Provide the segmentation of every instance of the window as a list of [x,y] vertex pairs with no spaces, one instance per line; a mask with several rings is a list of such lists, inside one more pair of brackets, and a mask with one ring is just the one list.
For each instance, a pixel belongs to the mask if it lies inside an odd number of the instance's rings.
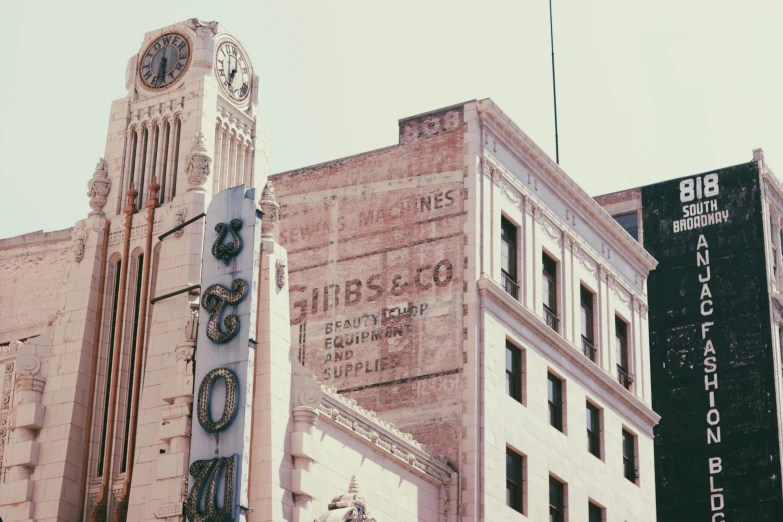
[[772,257],[773,273],[776,277],[777,275],[777,250],[775,245],[773,243],[772,248]]
[[544,316],[547,323],[553,330],[558,331],[557,302],[557,263],[545,253],[542,256],[542,289]]
[[633,237],[634,240],[638,241],[638,223],[637,212],[633,212],[631,213],[621,214],[612,217]]
[[121,260],[117,260],[114,266],[114,277],[111,318],[109,331],[107,357],[106,384],[104,390],[104,402],[102,414],[103,414],[98,460],[97,477],[102,477],[104,469],[104,454],[106,443],[108,424],[109,396],[109,391],[112,385],[111,380],[111,369],[113,361],[115,330],[117,313],[120,282]]
[[506,502],[508,506],[523,514],[523,492],[524,482],[523,484],[524,457],[507,448],[506,462],[507,480],[507,489]]
[[548,374],[548,393],[549,415],[550,424],[558,430],[562,432],[563,430],[562,415],[562,381],[558,378],[551,374]]
[[522,403],[522,357],[521,350],[507,341],[506,344],[506,391],[509,396]]
[[616,333],[615,337],[616,355],[616,359],[618,382],[627,389],[630,389],[634,377],[629,373],[629,363],[627,333],[628,327],[627,323],[617,316],[615,318],[615,327]]
[[593,310],[594,294],[584,286],[580,286],[581,320],[581,330],[582,344],[584,355],[595,363],[594,322]]
[[126,470],[129,439],[129,426],[131,415],[131,401],[133,394],[133,386],[135,366],[134,362],[136,357],[138,337],[139,314],[141,302],[143,266],[144,254],[140,254],[138,258],[136,270],[136,292],[133,313],[133,328],[131,334],[131,344],[128,369],[128,385],[126,405],[125,432],[123,443],[122,457],[120,469],[120,473],[124,473]]
[[635,484],[637,476],[635,466],[635,436],[623,429],[622,434],[623,460],[624,472],[624,477]]
[[565,522],[565,504],[564,499],[565,485],[553,477],[550,476],[549,481],[549,511],[550,515],[549,520],[551,522]]
[[506,218],[501,215],[501,276],[504,289],[514,298],[518,300],[517,267],[517,227]]
[[588,522],[603,522],[603,509],[599,506],[589,501],[588,508]]
[[587,448],[589,452],[598,458],[601,459],[600,440],[600,410],[588,402],[586,405],[586,416],[587,438]]

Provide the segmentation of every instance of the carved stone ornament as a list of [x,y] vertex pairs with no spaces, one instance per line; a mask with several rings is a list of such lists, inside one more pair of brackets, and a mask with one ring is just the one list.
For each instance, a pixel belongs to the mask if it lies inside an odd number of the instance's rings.
[[[176,227],[181,225],[185,222],[187,214],[187,206],[179,206],[174,211],[174,226]],[[178,238],[184,234],[184,229],[180,229],[175,232],[174,236]]]
[[[227,266],[231,259],[237,256],[242,251],[242,241],[238,232],[242,227],[242,221],[238,219],[232,219],[227,226],[225,223],[219,223],[215,226],[215,230],[218,234],[211,251],[214,257],[223,261]],[[230,229],[233,241],[223,244],[226,234]]]
[[202,307],[210,313],[210,317],[207,326],[207,337],[216,344],[225,344],[235,337],[239,330],[239,320],[237,316],[233,315],[228,315],[224,318],[223,323],[227,330],[226,332],[221,331],[219,324],[219,319],[225,305],[235,305],[242,301],[245,297],[247,288],[247,283],[243,280],[238,278],[233,280],[231,290],[219,284],[213,284],[206,289],[202,296]]
[[368,514],[365,500],[361,497],[355,475],[351,479],[348,490],[348,493],[334,497],[328,505],[328,510],[316,519],[316,522],[375,522],[375,519]]
[[85,247],[87,236],[87,232],[80,230],[74,232],[72,243],[72,249],[74,256],[74,260],[78,263],[83,259],[85,251]]
[[40,371],[41,365],[41,359],[35,355],[27,353],[21,353],[17,356],[16,363],[16,370],[19,375],[28,375],[30,376],[35,375]]
[[286,263],[283,259],[278,259],[276,263],[276,280],[278,288],[281,289],[286,285],[287,278]]
[[218,31],[218,21],[203,21],[196,18],[190,20],[196,32],[200,36],[214,36]]
[[277,226],[278,218],[279,205],[276,201],[275,192],[271,181],[267,181],[258,204],[264,214],[261,221],[262,233],[261,235],[262,239],[270,239],[274,240],[274,232]]
[[186,158],[186,174],[190,186],[187,191],[204,191],[203,187],[210,175],[212,159],[208,153],[206,143],[206,139],[203,132],[199,132],[196,138],[196,140]]
[[108,176],[108,166],[105,160],[100,158],[92,178],[88,181],[88,192],[87,194],[90,199],[90,207],[93,209],[90,215],[103,215],[103,208],[106,204],[108,195],[111,187],[111,181]]

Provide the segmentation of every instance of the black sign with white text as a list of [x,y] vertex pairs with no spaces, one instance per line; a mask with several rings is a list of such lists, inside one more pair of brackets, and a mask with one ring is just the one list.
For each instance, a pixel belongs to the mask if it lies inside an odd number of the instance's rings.
[[649,276],[649,296],[652,398],[654,410],[662,417],[655,431],[655,458],[658,520],[668,522],[783,521],[783,502],[773,354],[765,262],[764,236],[758,166],[752,163],[642,187],[644,246],[660,263]]

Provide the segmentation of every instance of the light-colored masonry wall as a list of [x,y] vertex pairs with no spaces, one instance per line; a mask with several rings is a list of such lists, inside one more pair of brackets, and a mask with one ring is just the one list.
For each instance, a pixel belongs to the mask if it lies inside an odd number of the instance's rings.
[[59,231],[46,233],[36,232],[0,241],[0,344],[40,334],[46,325],[48,315],[53,314],[57,306],[61,288],[65,280],[65,269],[70,259],[72,228]]
[[[489,100],[478,102],[481,125],[479,153],[482,167],[476,183],[479,239],[483,275],[479,281],[479,311],[475,318],[484,335],[479,337],[483,356],[480,416],[484,430],[480,466],[485,472],[484,514],[487,518],[510,521],[547,519],[549,506],[548,487],[550,475],[565,483],[566,520],[587,521],[588,501],[604,508],[605,522],[655,521],[655,492],[652,429],[658,417],[651,409],[646,279],[655,261],[571,181]],[[518,226],[517,249],[519,291],[516,299],[501,285],[501,215]],[[559,327],[555,330],[546,324],[543,313],[541,259],[544,252],[556,261]],[[524,456],[524,515],[506,506],[506,449]],[[580,285],[589,289],[594,295],[595,363],[584,355],[581,336]],[[628,390],[617,382],[615,340],[615,316],[628,323],[629,369],[635,380]],[[508,396],[506,389],[506,345],[508,341],[522,351],[522,403]],[[563,432],[549,423],[547,374],[552,373],[563,381]],[[587,450],[586,402],[600,409],[600,459]],[[634,483],[623,476],[622,429],[636,435],[635,466],[640,476]]]
[[367,512],[379,522],[437,522],[441,519],[439,513],[440,491],[438,486],[415,475],[390,458],[382,456],[375,450],[357,442],[355,438],[322,419],[316,425],[315,437],[319,444],[320,458],[314,474],[320,482],[321,498],[313,502],[313,514],[317,515],[326,511],[332,498],[346,491],[352,476],[356,477],[360,492],[367,504]]

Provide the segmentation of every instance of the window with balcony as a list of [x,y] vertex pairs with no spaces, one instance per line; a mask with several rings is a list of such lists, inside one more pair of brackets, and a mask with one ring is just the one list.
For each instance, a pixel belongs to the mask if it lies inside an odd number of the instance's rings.
[[624,477],[635,484],[638,477],[635,467],[635,436],[627,431],[623,429],[622,434],[623,462],[623,469]]
[[509,396],[521,403],[522,403],[522,351],[508,341],[506,343],[506,391]]
[[619,317],[615,316],[615,336],[616,358],[617,374],[618,382],[625,388],[630,390],[633,380],[633,376],[630,372],[629,367],[628,336],[628,324]]
[[545,253],[542,256],[542,287],[543,307],[544,317],[548,326],[554,330],[559,332],[559,320],[557,314],[557,263]]
[[563,430],[563,381],[550,373],[548,375],[548,399],[549,417],[550,425],[562,432]]
[[506,461],[507,481],[507,487],[506,502],[508,506],[517,511],[524,514],[523,504],[524,472],[524,457],[507,447]]
[[592,502],[588,502],[588,522],[603,522],[603,509],[599,506]]
[[501,216],[501,282],[504,288],[514,299],[518,299],[519,287],[517,281],[518,274],[517,271],[517,227],[504,216]]
[[550,476],[549,481],[549,511],[550,515],[549,520],[551,522],[565,522],[565,484]]
[[629,233],[634,240],[638,241],[638,221],[637,212],[632,212],[623,214],[612,216],[615,220],[619,224]]
[[586,404],[586,416],[587,438],[587,448],[589,452],[598,458],[601,459],[600,436],[600,410],[596,407],[588,402]]
[[582,347],[584,355],[594,362],[596,361],[596,354],[594,338],[594,317],[593,313],[594,301],[594,294],[584,286],[580,286],[581,325],[581,333]]

